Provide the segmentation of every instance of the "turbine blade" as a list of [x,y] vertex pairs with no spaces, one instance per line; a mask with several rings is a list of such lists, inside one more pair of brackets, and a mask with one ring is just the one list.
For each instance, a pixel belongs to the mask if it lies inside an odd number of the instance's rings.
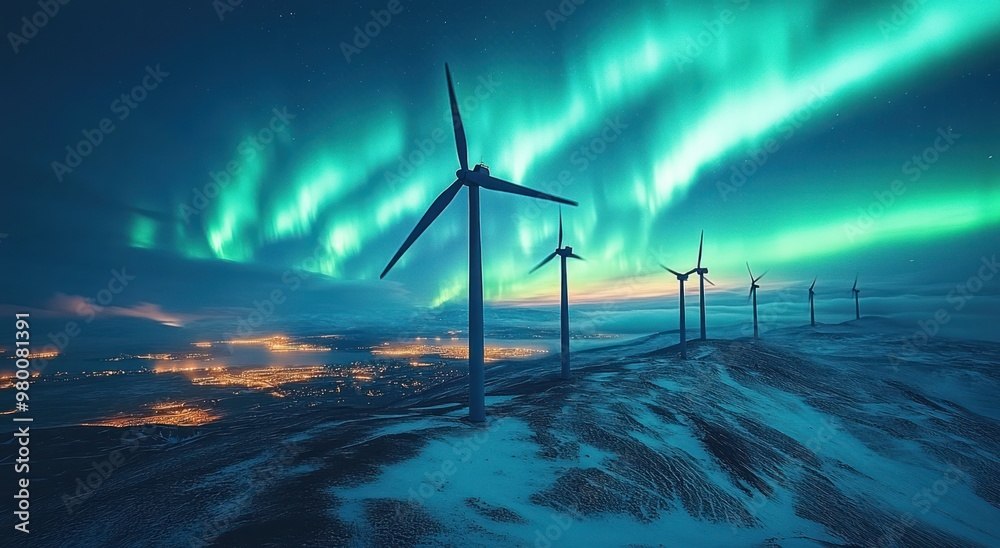
[[856,275],[856,278],[852,287],[852,291],[856,289],[858,280],[858,275]]
[[562,248],[563,240],[563,225],[562,220],[561,207],[560,206],[559,215],[559,229],[558,244],[557,248]]
[[697,270],[701,268],[703,244],[704,231],[702,229],[699,247],[697,266]]
[[449,67],[446,62],[446,75],[448,86],[452,117],[458,155],[462,169],[468,169],[467,148],[466,138],[464,128],[454,90]]
[[580,260],[586,260],[580,256],[575,254],[576,253],[571,253],[567,256],[570,258],[572,258]]
[[414,242],[440,214],[454,198],[463,185],[461,182],[457,180],[443,192],[438,197],[431,205],[381,274],[380,279],[384,278],[389,271]]
[[748,298],[747,301],[749,302],[753,294],[754,289],[752,285],[751,286],[748,294]]
[[683,274],[676,271],[665,266],[661,264],[660,266],[666,270],[677,276],[683,276]]
[[746,263],[748,270],[748,272],[752,281],[754,278],[751,270],[749,266],[748,262]]
[[818,278],[818,276],[817,276],[812,283],[809,289],[811,291],[813,290],[815,285]]
[[554,258],[557,254],[554,252],[549,255],[542,261],[532,269],[528,272],[532,273],[534,272],[543,266]]
[[477,181],[481,187],[496,191],[515,194],[542,199],[573,206],[578,206],[577,202],[525,187],[491,176],[486,176],[485,180]]
[[763,277],[769,272],[769,271],[770,270],[766,271],[755,279],[754,278],[754,283],[755,283],[761,279]]
[[703,275],[703,279],[708,283],[713,286],[715,286],[715,285],[711,280],[704,276]]

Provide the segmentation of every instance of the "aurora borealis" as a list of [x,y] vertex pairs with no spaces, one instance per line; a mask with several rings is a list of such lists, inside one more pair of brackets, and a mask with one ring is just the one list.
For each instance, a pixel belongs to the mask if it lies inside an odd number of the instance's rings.
[[[303,269],[314,283],[380,305],[436,306],[465,299],[467,278],[466,202],[457,200],[381,283],[377,274],[457,168],[443,72],[446,60],[452,67],[473,163],[481,158],[498,177],[574,199],[581,207],[564,209],[567,243],[588,260],[574,265],[570,290],[580,300],[595,302],[676,293],[656,263],[685,268],[694,262],[698,232],[705,229],[705,258],[717,290],[745,294],[745,260],[772,272],[766,280],[779,287],[813,279],[847,286],[857,271],[871,284],[896,284],[905,295],[915,284],[962,281],[984,253],[994,253],[1000,226],[999,2],[870,1],[566,2],[482,7],[452,1],[432,9],[408,2],[348,61],[341,50],[386,2],[246,4],[218,14],[212,3],[66,5],[32,40],[4,53],[4,95],[12,109],[6,144],[10,197],[2,224],[4,260],[25,264],[1,302],[43,308],[54,293],[90,295],[108,270],[126,262],[146,275],[183,278],[128,297],[180,314],[207,314],[206,307],[248,306],[243,294],[222,298],[235,274],[266,287],[281,284],[288,269]],[[528,270],[555,246],[558,208],[516,197],[483,195],[484,285],[486,299],[498,305],[556,301],[556,270],[528,277]],[[161,66],[169,73],[62,182],[56,179],[51,164],[110,112],[108,104],[140,82],[146,66]],[[2,8],[8,30],[20,33],[20,18],[38,9],[32,2],[12,2]],[[80,282],[62,282],[49,266],[59,260],[78,269]],[[940,259],[960,269],[954,280],[942,280]]]

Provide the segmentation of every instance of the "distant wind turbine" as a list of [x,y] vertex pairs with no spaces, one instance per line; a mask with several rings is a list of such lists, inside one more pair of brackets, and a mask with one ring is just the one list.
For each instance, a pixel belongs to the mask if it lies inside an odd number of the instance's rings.
[[686,328],[685,305],[685,294],[684,285],[690,274],[694,273],[696,268],[686,273],[681,273],[671,269],[661,264],[661,267],[675,275],[679,283],[679,287],[680,337],[680,342],[681,358],[686,360]]
[[815,326],[814,301],[814,288],[818,277],[815,277],[808,291],[808,300],[810,311],[811,326]]
[[700,323],[701,339],[706,341],[705,297],[705,281],[714,286],[715,285],[711,280],[707,279],[706,275],[710,270],[701,266],[704,232],[702,229],[699,246],[697,266],[692,272],[697,273],[699,277],[700,311]]
[[569,246],[563,247],[563,230],[561,210],[559,216],[559,228],[557,249],[548,256],[529,272],[533,273],[558,255],[561,259],[561,378],[566,379],[571,378],[570,369],[569,321],[568,304],[567,258],[583,260],[580,256],[573,253],[573,248]]
[[414,242],[451,202],[463,186],[468,187],[469,193],[469,380],[470,384],[469,403],[469,420],[482,423],[486,419],[485,406],[484,332],[482,265],[479,188],[548,200],[574,206],[579,204],[566,199],[520,186],[510,182],[491,176],[488,168],[482,164],[476,165],[471,171],[468,166],[467,142],[449,69],[446,63],[446,75],[460,169],[456,171],[457,179],[435,200],[385,268],[379,279],[384,277]]
[[854,284],[851,291],[853,292],[855,300],[856,310],[856,319],[858,320],[860,319],[859,298],[860,291],[857,287],[858,277],[857,274],[855,279]]
[[747,266],[751,281],[751,285],[749,291],[748,300],[752,299],[753,316],[754,340],[759,339],[757,303],[757,290],[760,286],[756,284],[767,272],[755,278],[753,275],[747,262]]

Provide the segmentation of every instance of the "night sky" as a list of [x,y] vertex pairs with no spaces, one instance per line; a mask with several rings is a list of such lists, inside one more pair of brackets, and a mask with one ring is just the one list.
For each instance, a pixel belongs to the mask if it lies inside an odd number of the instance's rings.
[[[721,301],[743,306],[748,283],[744,262],[763,273],[761,302],[780,288],[801,291],[818,275],[817,303],[840,298],[844,321],[854,317],[849,288],[860,273],[864,313],[890,315],[906,308],[918,319],[949,305],[949,290],[975,276],[1000,246],[1000,4],[994,0],[903,2],[878,1],[584,2],[564,17],[557,2],[516,1],[482,7],[452,0],[429,7],[413,2],[247,2],[230,10],[203,2],[69,2],[26,40],[12,38],[39,9],[37,2],[13,1],[0,5],[7,43],[1,55],[5,117],[0,255],[4,265],[0,309],[53,317],[74,316],[123,270],[134,279],[109,302],[105,313],[178,327],[199,318],[231,319],[280,288],[288,298],[280,314],[309,311],[375,316],[413,308],[465,304],[467,277],[467,202],[463,193],[380,282],[378,275],[433,199],[452,182],[458,165],[448,114],[444,62],[450,63],[468,137],[470,162],[485,162],[496,176],[580,202],[578,208],[563,208],[567,243],[588,261],[571,264],[571,293],[577,303],[657,297],[664,307],[674,306],[677,287],[657,264],[693,269],[700,231],[705,230],[705,261]],[[493,306],[557,301],[558,268],[527,271],[556,247],[558,205],[484,191],[482,199],[485,297]],[[982,279],[967,312],[995,310],[998,282]],[[355,41],[367,24],[378,36]]]

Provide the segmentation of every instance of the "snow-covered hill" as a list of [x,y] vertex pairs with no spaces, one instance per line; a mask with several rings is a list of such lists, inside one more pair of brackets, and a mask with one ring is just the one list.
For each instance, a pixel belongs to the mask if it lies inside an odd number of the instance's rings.
[[[235,422],[200,427],[200,435],[182,443],[142,445],[77,512],[39,526],[43,539],[74,544],[360,545],[681,546],[998,546],[1000,537],[1000,344],[932,339],[918,354],[902,355],[892,326],[875,318],[847,324],[771,331],[763,340],[714,340],[689,342],[689,360],[677,358],[676,335],[664,334],[573,355],[575,380],[558,381],[558,357],[487,365],[489,423],[476,426],[465,421],[465,379],[445,384],[385,410],[301,408],[282,403]],[[61,437],[80,436],[81,428],[61,431]]]

